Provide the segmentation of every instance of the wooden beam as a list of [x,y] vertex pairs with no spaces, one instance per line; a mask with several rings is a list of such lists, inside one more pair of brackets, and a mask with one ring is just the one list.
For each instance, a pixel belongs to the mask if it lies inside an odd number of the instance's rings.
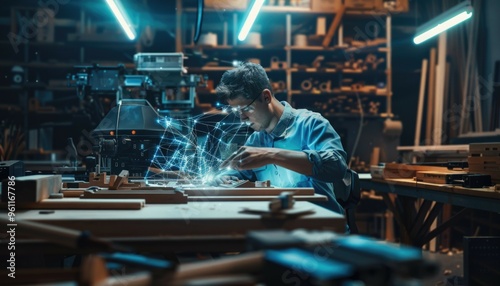
[[[61,189],[62,185],[62,175],[32,175],[30,176],[16,177],[15,180],[4,180],[2,184],[2,202],[6,203],[10,201],[11,194],[15,194],[15,203],[36,203],[48,198],[52,194],[58,193]],[[12,193],[8,191],[12,189]]]
[[[62,199],[47,199],[37,202],[16,203],[16,209],[47,209],[51,210],[58,209],[68,209],[72,210],[81,209],[98,209],[102,210],[121,209],[132,209],[137,210],[142,208],[145,204],[145,199],[90,199],[68,198]],[[6,207],[6,203],[1,203],[0,207]]]
[[434,119],[432,141],[433,145],[442,145],[442,140],[444,136],[443,127],[443,118],[442,116],[444,111],[443,104],[445,95],[444,90],[446,65],[447,45],[447,32],[443,32],[439,35],[438,48],[438,61],[436,69],[435,89],[434,100]]
[[81,200],[82,199],[144,199],[147,204],[182,204],[187,203],[188,198],[189,197],[182,192],[175,190],[101,190],[94,192],[82,192]]
[[427,59],[423,59],[422,63],[421,72],[421,78],[420,85],[419,98],[417,112],[417,118],[415,131],[414,146],[419,146],[420,140],[422,121],[422,117],[423,109],[425,94],[425,88],[426,84],[427,72],[428,61]]
[[433,126],[434,104],[435,81],[436,61],[436,49],[432,47],[430,53],[429,76],[428,94],[427,101],[427,109],[426,128],[425,145],[432,145],[432,130]]
[[324,39],[322,45],[325,49],[329,46],[332,39],[336,31],[340,25],[342,18],[345,12],[345,5],[341,4],[337,13],[335,17],[328,30],[327,34]]

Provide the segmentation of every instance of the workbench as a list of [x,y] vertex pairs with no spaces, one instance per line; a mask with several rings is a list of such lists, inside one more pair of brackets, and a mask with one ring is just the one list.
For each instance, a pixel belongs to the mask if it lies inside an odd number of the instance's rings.
[[[483,188],[466,188],[457,185],[437,184],[416,181],[410,178],[398,179],[383,179],[375,178],[373,179],[361,179],[360,182],[361,189],[368,190],[374,190],[380,193],[388,207],[393,213],[396,220],[400,227],[401,235],[401,239],[403,243],[416,246],[423,246],[449,227],[460,218],[467,213],[469,209],[475,209],[496,212],[500,212],[500,193],[491,189]],[[448,218],[435,228],[431,229],[431,225],[441,212],[445,204],[463,207],[463,209]]]
[[[294,210],[311,210],[310,214],[291,216],[264,217],[260,215],[239,212],[244,208],[259,209],[268,209],[268,201],[191,201],[186,204],[146,204],[142,209],[136,210],[55,210],[51,212],[36,210],[16,210],[16,220],[20,221],[25,220],[49,224],[76,230],[87,230],[96,236],[129,245],[141,251],[154,251],[162,253],[170,252],[197,251],[215,252],[226,251],[245,251],[245,235],[249,230],[276,229],[295,230],[293,229],[326,230],[342,233],[345,231],[345,220],[343,216],[309,202],[301,201],[295,203]],[[49,251],[50,246],[39,247],[44,243],[39,241],[27,241],[20,250],[39,252]],[[16,241],[20,244],[22,239],[27,237],[18,236]],[[59,251],[57,246],[53,245],[55,251]],[[62,247],[60,251],[69,251]],[[6,215],[4,210],[0,215]]]

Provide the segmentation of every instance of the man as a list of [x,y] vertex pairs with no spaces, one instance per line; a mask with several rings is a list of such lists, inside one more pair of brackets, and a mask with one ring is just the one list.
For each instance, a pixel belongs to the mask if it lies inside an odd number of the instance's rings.
[[280,102],[274,97],[269,80],[263,67],[257,64],[245,63],[238,67],[223,74],[221,81],[216,89],[217,95],[231,106],[230,110],[239,114],[241,121],[245,122],[255,131],[247,140],[243,146],[221,164],[221,168],[226,170],[218,178],[219,182],[230,180],[232,176],[253,181],[264,181],[269,180],[273,186],[284,187],[313,187],[317,193],[328,197],[328,201],[319,204],[338,213],[343,213],[343,209],[336,200],[332,182],[343,179],[347,169],[346,160],[346,153],[343,149],[339,136],[327,120],[319,114],[303,109],[294,109],[286,101]]

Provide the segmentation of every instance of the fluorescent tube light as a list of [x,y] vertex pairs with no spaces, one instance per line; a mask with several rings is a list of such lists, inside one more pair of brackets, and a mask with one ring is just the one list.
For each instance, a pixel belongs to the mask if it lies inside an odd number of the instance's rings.
[[106,0],[107,3],[116,18],[129,39],[134,40],[136,36],[135,32],[131,24],[127,21],[127,17],[122,7],[118,7],[119,3],[118,3],[114,1],[119,1],[117,0]]
[[417,28],[417,34],[413,40],[415,44],[419,44],[437,35],[462,22],[468,19],[472,16],[473,10],[470,1],[464,1],[441,14],[424,24]]
[[248,14],[246,19],[242,27],[238,36],[238,40],[243,41],[245,40],[262,6],[264,2],[264,0],[254,0],[253,6]]

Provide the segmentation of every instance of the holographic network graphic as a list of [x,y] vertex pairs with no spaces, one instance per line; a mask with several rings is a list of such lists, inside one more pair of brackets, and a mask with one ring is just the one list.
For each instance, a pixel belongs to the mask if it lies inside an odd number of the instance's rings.
[[245,122],[241,122],[237,114],[229,107],[224,107],[220,110],[216,110],[187,118],[176,119],[169,117],[164,117],[160,123],[165,129],[164,133],[151,161],[151,165],[144,179],[147,183],[154,184],[163,182],[173,174],[182,178],[201,184],[209,182],[220,172],[219,168],[220,164],[244,143],[252,131]]

